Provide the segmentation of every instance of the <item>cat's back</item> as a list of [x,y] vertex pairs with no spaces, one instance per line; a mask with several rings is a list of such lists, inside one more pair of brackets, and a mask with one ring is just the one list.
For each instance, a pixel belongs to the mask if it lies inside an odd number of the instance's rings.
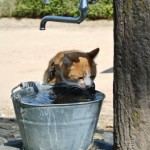
[[[57,53],[49,62],[48,68],[47,69],[44,74],[44,83],[64,83],[78,85],[78,83],[82,82],[87,80],[88,83],[84,84],[87,85],[87,84],[91,85],[96,75],[96,65],[94,61],[94,59],[98,53],[99,52],[99,48],[97,48],[89,52],[85,52],[77,50],[62,51]],[[81,86],[80,84],[79,86]],[[83,85],[82,86],[83,88]]]
[[43,81],[45,83],[52,82],[50,83],[55,83],[56,81],[56,77],[53,76],[55,76],[54,74],[56,70],[57,69],[61,67],[62,62],[65,55],[66,54],[71,54],[72,56],[72,53],[77,53],[75,52],[81,53],[80,51],[76,50],[64,50],[66,51],[61,51],[56,54],[53,58],[51,58],[48,64],[48,68],[46,70],[44,74]]
[[73,53],[79,53],[77,54],[84,53],[78,50],[65,50],[67,51],[62,51],[57,53],[52,59],[53,62],[54,60],[55,64],[59,64],[62,60],[64,58],[65,54],[68,55],[66,54],[73,55]]

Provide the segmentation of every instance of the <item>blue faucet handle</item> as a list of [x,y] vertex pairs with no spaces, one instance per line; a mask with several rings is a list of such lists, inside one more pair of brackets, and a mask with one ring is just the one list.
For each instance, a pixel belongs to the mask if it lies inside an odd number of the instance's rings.
[[52,0],[43,0],[45,4],[50,4],[50,1]]

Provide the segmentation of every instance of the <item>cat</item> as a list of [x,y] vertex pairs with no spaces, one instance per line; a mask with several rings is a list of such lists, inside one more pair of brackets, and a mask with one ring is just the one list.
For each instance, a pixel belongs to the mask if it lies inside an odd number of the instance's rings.
[[96,76],[97,71],[96,69],[96,65],[94,59],[97,55],[99,52],[99,48],[97,48],[89,52],[84,52],[75,50],[67,51],[63,51],[56,54],[49,62],[48,68],[46,70],[44,74],[43,82],[46,83],[55,84],[64,83],[68,85],[73,85],[83,88],[91,87]]

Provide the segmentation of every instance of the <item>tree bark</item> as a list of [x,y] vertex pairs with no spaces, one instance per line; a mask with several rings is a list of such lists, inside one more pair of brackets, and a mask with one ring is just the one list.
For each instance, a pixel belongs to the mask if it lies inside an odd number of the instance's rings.
[[114,150],[150,150],[150,0],[114,0],[114,86],[114,124]]

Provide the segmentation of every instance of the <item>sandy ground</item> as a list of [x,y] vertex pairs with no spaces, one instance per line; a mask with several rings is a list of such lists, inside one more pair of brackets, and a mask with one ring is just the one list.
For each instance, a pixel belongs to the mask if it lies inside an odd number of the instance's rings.
[[95,48],[99,47],[101,50],[96,60],[98,72],[95,82],[96,84],[96,89],[101,91],[101,92],[105,93],[106,97],[103,104],[98,124],[98,128],[109,128],[113,126],[113,98],[112,94],[113,80],[113,74],[112,70],[113,62],[113,21],[85,21],[79,25],[77,24],[56,23],[52,22],[47,22],[45,31],[39,31],[40,19],[24,19],[20,20],[1,18],[0,21],[0,117],[15,117],[12,101],[10,97],[11,89],[17,85],[21,82],[30,81],[38,81],[42,82],[43,73],[47,66],[49,59],[55,54],[60,51],[65,50],[80,49],[78,50],[89,51]]

